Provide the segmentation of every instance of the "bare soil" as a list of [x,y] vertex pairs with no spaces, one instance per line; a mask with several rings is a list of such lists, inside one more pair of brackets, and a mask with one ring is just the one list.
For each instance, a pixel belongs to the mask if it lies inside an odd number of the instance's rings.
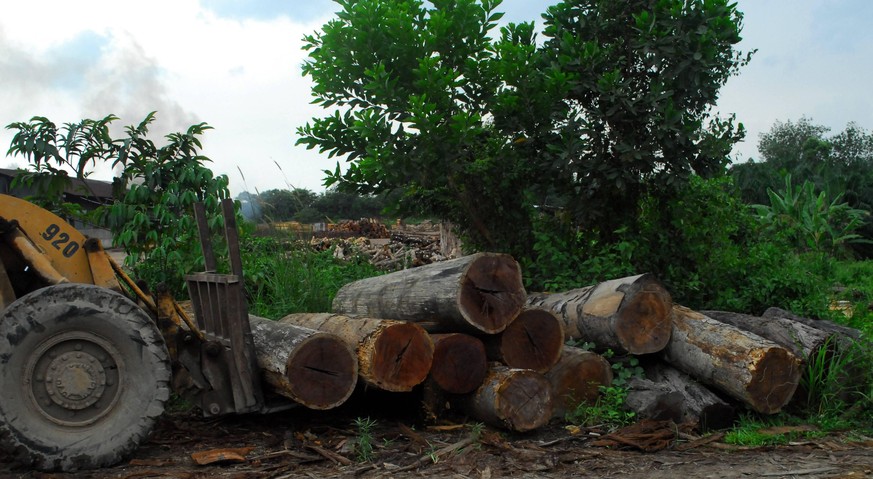
[[[372,432],[373,459],[362,460],[354,448],[360,434],[353,420],[367,415],[361,407],[322,412],[297,409],[272,414],[205,419],[191,412],[165,413],[152,437],[128,461],[108,469],[70,473],[46,473],[31,471],[12,464],[0,452],[0,478],[64,479],[107,478],[218,478],[241,479],[270,478],[396,478],[410,477],[441,478],[610,478],[873,478],[873,440],[843,433],[777,447],[742,448],[711,440],[693,441],[695,437],[683,434],[657,452],[642,452],[623,446],[605,447],[594,445],[608,433],[600,428],[574,429],[558,422],[529,434],[510,433],[486,427],[476,439],[470,432],[476,426],[457,417],[457,422],[431,427],[415,419],[414,407],[370,397],[384,413],[371,417],[377,423]],[[194,458],[209,463],[199,466]]]

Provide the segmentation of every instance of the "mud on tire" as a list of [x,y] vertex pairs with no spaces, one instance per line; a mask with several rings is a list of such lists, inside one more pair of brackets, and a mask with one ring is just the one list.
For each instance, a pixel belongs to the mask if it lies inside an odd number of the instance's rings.
[[0,316],[0,447],[8,451],[20,462],[36,469],[68,471],[108,466],[124,460],[150,434],[168,399],[170,373],[168,355],[162,338],[151,318],[133,302],[121,295],[93,285],[63,284],[38,290],[16,300]]

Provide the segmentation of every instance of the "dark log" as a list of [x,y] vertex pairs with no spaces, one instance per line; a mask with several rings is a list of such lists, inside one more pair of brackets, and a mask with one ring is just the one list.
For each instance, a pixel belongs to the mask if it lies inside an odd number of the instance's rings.
[[612,349],[616,353],[644,354],[657,352],[663,349],[669,340],[671,329],[670,323],[672,299],[661,283],[651,275],[651,273],[603,282],[596,285],[560,293],[534,293],[528,296],[527,305],[551,310],[563,323],[566,337],[593,343],[598,350]]
[[699,311],[704,315],[724,323],[729,324],[772,341],[789,350],[803,362],[810,358],[816,357],[827,348],[835,345],[834,334],[808,326],[803,323],[780,317],[758,317],[745,314],[721,311]]
[[482,383],[487,372],[487,359],[484,345],[478,338],[461,333],[431,334],[434,345],[433,361],[430,372],[430,376],[439,388],[448,393],[457,394],[465,394],[476,390]]
[[677,424],[681,424],[685,416],[685,405],[683,395],[674,389],[670,385],[657,383],[649,379],[640,377],[628,380],[628,389],[625,401],[625,407],[636,413],[638,418],[662,421],[670,420]]
[[552,312],[537,308],[527,308],[499,334],[486,336],[481,336],[489,359],[495,361],[499,361],[512,368],[533,370],[543,374],[554,366],[560,358],[564,343],[564,332],[561,322]]
[[267,383],[271,385],[276,393],[291,399],[309,408],[321,410],[334,408],[344,403],[354,391],[358,375],[358,365],[355,353],[349,345],[338,336],[289,324],[284,324],[250,315],[249,317],[258,364]]
[[352,318],[345,316],[326,313],[301,313],[288,315],[278,322],[333,333],[346,341],[357,353],[360,378],[369,385],[388,391],[400,392],[409,391],[424,380],[431,368],[433,355],[433,344],[428,334],[416,324],[406,322],[368,318]]
[[452,400],[452,406],[467,414],[490,425],[520,432],[529,431],[545,425],[552,417],[553,401],[548,381],[540,374],[530,370],[512,369],[498,363],[490,363],[489,371],[482,385],[473,393],[461,396],[455,396]]
[[502,331],[522,310],[526,296],[518,263],[510,256],[501,254],[479,253],[456,259],[422,266],[357,281],[346,285],[339,290],[333,302],[333,311],[338,313],[419,322],[436,322],[441,332],[468,332],[493,334]]
[[552,390],[553,400],[553,417],[564,417],[567,413],[573,411],[580,403],[594,404],[599,396],[601,386],[608,386],[612,383],[613,375],[611,365],[601,356],[595,353],[571,346],[565,346],[558,362],[544,376],[549,382]]
[[678,424],[691,422],[696,424],[701,431],[724,429],[732,426],[737,416],[734,408],[710,390],[686,374],[665,364],[659,362],[645,365],[645,378],[635,378],[629,381],[629,390],[626,404],[641,417],[659,420],[672,420]]
[[773,342],[730,325],[720,322],[684,307],[674,305],[673,330],[670,341],[664,351],[664,357],[667,362],[698,380],[744,403],[757,412],[769,414],[776,413],[790,400],[798,385],[801,372],[799,359],[787,349]]
[[765,318],[782,318],[797,322],[816,329],[837,335],[838,343],[841,349],[846,349],[861,338],[861,331],[826,320],[806,318],[776,307],[770,307],[761,316]]

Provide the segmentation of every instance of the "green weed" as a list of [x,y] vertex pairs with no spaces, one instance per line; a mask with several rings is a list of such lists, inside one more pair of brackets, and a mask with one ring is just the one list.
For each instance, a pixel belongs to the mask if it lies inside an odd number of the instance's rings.
[[373,428],[377,425],[376,421],[367,417],[366,418],[358,417],[353,422],[357,432],[354,448],[358,462],[371,462],[374,458],[374,439],[372,433]]

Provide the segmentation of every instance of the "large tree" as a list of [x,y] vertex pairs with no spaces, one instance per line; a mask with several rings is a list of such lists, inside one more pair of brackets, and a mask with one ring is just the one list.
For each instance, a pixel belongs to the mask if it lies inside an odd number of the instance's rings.
[[327,183],[362,193],[401,190],[401,211],[433,214],[455,222],[476,246],[528,255],[532,241],[532,222],[544,206],[560,206],[569,224],[607,232],[634,220],[642,195],[662,192],[667,196],[691,174],[721,172],[732,144],[740,135],[730,118],[721,120],[709,117],[719,88],[746,60],[732,48],[739,40],[741,16],[727,0],[691,0],[577,1],[557,4],[545,14],[547,42],[538,47],[532,22],[502,27],[498,39],[490,36],[502,14],[495,12],[500,0],[433,0],[428,8],[422,0],[336,0],[342,10],[318,32],[305,38],[309,58],[302,70],[314,80],[313,100],[331,112],[299,129],[300,143],[348,160],[347,168],[328,171]]

